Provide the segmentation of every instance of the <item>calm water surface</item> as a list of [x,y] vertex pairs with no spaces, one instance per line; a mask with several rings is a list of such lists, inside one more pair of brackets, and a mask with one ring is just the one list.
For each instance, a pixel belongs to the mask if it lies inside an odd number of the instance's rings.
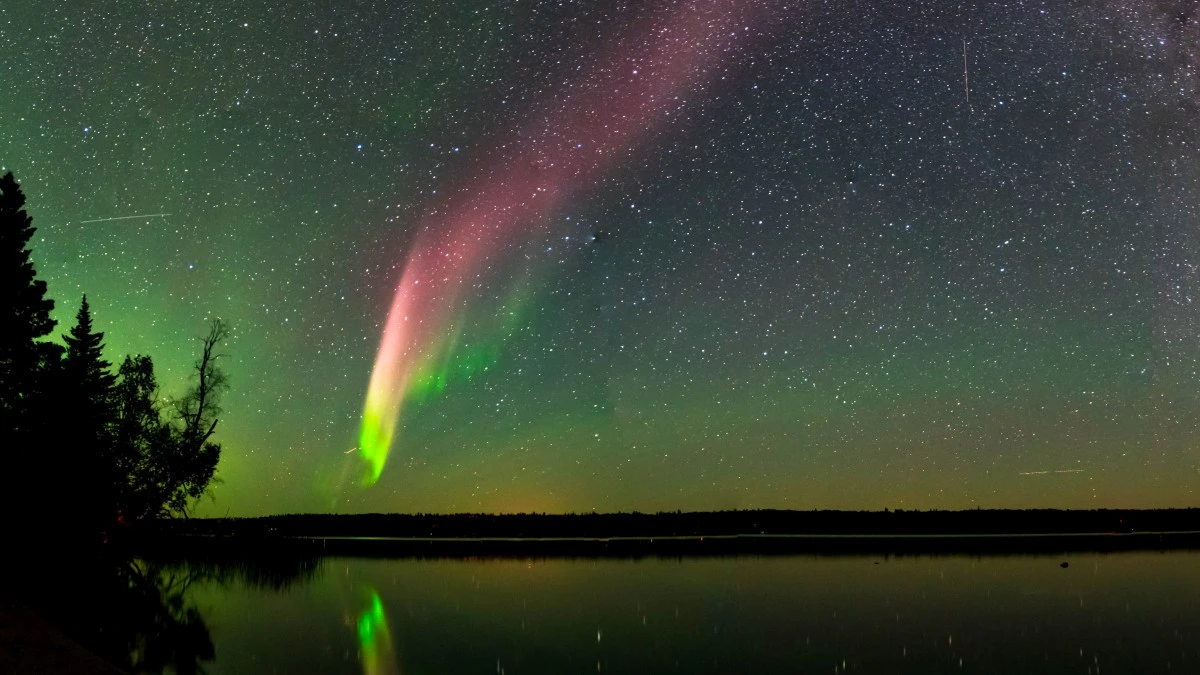
[[759,673],[1109,673],[1200,672],[1200,552],[1078,554],[1056,557],[954,557],[812,556],[658,559],[327,559],[314,577],[279,591],[239,583],[204,583],[191,591],[215,644],[216,659],[205,666],[209,673]]

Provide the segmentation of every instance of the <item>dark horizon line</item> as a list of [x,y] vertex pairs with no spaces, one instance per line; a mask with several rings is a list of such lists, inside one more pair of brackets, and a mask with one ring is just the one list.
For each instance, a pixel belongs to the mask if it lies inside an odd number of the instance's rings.
[[297,514],[272,516],[139,522],[129,528],[130,542],[146,551],[223,553],[238,555],[288,551],[310,555],[579,555],[583,556],[749,554],[852,551],[933,552],[1018,552],[1084,550],[1200,549],[1200,507],[1132,510],[1126,509],[1059,510],[1055,509],[931,511],[818,511],[748,510],[708,512],[537,514]]
[[271,537],[522,538],[676,537],[729,535],[876,534],[913,534],[1112,533],[1200,531],[1200,507],[1173,509],[1108,509],[1074,510],[1044,509],[897,510],[865,511],[811,510],[742,510],[699,512],[635,512],[564,514],[526,513],[504,514],[459,513],[455,514],[396,513],[350,514],[287,514],[242,518],[216,518],[136,522],[128,529],[149,534],[172,535],[217,535]]
[[449,512],[385,512],[381,511],[350,513],[324,512],[293,512],[251,516],[190,516],[187,521],[244,521],[283,518],[311,518],[402,517],[483,517],[487,518],[516,517],[552,518],[556,517],[631,516],[645,517],[668,516],[692,516],[738,514],[939,514],[1055,513],[1072,514],[1097,513],[1172,513],[1194,511],[1200,513],[1200,506],[1177,506],[1144,508],[1136,507],[1059,508],[1053,507],[1005,508],[974,508],[952,509],[931,508],[833,509],[819,508],[805,509],[749,508],[745,509],[628,511],[549,512],[544,511],[482,512],[463,511]]

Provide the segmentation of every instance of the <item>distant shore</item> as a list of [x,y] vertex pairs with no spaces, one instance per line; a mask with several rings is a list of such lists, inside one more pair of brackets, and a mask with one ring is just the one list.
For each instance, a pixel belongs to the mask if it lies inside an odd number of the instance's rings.
[[239,555],[470,556],[624,556],[755,555],[806,553],[916,554],[921,553],[1052,554],[1061,552],[1200,549],[1200,508],[1152,510],[1009,510],[853,512],[841,511],[749,511],[543,515],[539,514],[435,514],[289,515],[242,519],[194,519],[141,524],[121,536],[139,551],[174,555]]

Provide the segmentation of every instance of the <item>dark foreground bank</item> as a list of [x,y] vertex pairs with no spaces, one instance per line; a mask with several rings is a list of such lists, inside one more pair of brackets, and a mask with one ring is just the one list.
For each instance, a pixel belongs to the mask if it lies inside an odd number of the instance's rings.
[[147,553],[281,553],[292,551],[308,555],[451,556],[506,555],[651,556],[816,553],[1048,553],[1072,551],[1102,551],[1200,549],[1200,509],[1067,511],[1053,510],[894,511],[872,512],[811,511],[743,511],[645,514],[637,513],[567,515],[521,514],[492,515],[474,514],[436,515],[417,514],[293,515],[246,519],[197,519],[156,523],[128,531],[128,542]]

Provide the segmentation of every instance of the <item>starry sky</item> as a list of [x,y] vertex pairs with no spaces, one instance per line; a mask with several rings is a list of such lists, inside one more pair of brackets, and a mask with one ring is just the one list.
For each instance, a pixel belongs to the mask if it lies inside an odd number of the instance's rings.
[[1181,0],[925,2],[759,0],[295,2],[31,2],[0,5],[0,164],[21,182],[35,226],[34,256],[64,333],[85,292],[112,361],[135,352],[153,356],[165,394],[180,393],[209,319],[230,323],[219,483],[200,514],[247,515],[303,511],[581,511],[767,508],[1179,507],[1200,505],[1200,3]]

